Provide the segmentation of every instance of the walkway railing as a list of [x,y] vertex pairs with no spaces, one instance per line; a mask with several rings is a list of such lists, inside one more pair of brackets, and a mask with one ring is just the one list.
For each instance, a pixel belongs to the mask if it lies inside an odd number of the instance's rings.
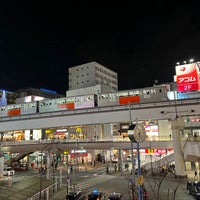
[[[79,144],[80,143],[91,142],[93,143],[98,142],[130,142],[130,140],[128,137],[118,136],[119,137],[107,138],[97,138],[99,139],[93,138],[87,138],[81,139],[83,138],[75,139],[52,139],[34,140],[29,140],[11,141],[4,141],[4,143],[2,143],[2,147],[5,146],[12,146],[27,145],[42,144],[63,143],[76,143],[78,139]],[[153,141],[151,142],[158,141],[169,141],[173,139],[169,136],[154,136],[151,138],[147,137],[146,140],[147,141]],[[200,137],[199,140],[200,142]]]

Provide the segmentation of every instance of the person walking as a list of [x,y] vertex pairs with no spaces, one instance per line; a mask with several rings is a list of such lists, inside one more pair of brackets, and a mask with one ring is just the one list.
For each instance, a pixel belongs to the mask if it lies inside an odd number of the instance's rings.
[[117,171],[117,165],[115,163],[114,167],[115,171],[115,175]]
[[194,175],[194,179],[198,179],[197,173],[197,169],[195,169]]
[[194,136],[194,141],[197,141],[197,133],[195,131]]

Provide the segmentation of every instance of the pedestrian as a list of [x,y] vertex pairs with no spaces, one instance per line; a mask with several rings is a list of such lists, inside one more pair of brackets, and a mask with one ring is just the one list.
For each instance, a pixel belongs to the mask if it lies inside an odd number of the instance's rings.
[[31,168],[33,169],[34,165],[33,161],[31,164]]
[[38,168],[39,163],[37,159],[37,161],[37,170]]
[[195,131],[194,136],[194,141],[198,140],[197,139],[197,133]]
[[195,178],[197,178],[197,170],[195,168],[194,177]]
[[47,170],[47,166],[46,165],[43,171],[44,174],[46,174]]
[[116,164],[114,165],[115,173],[117,172],[117,165]]
[[128,171],[128,167],[126,162],[125,167],[125,171],[127,172]]
[[58,162],[56,160],[55,166],[55,170],[57,170],[58,166]]
[[70,170],[71,168],[71,172],[73,172],[73,166],[71,164]]
[[106,169],[106,173],[109,174],[109,169],[107,165]]
[[39,172],[40,174],[44,174],[44,168],[42,167],[40,167]]

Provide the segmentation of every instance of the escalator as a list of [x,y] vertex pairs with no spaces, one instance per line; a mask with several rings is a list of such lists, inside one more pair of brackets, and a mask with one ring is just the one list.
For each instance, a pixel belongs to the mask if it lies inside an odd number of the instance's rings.
[[197,162],[195,161],[199,160],[200,156],[200,138],[190,137],[186,142],[183,149],[184,151],[184,157],[185,161],[192,162]]
[[155,173],[156,171],[159,172],[158,170],[160,170],[163,166],[167,166],[171,163],[174,162],[174,153],[173,153],[168,155],[164,157],[163,157],[160,159],[156,161],[152,162],[150,161],[141,166],[144,170],[149,171],[153,170]]
[[17,155],[13,158],[8,158],[4,160],[4,165],[6,165],[11,166],[12,164],[13,163],[18,162],[25,157],[33,153],[34,152],[28,152],[24,153],[20,153],[16,154]]

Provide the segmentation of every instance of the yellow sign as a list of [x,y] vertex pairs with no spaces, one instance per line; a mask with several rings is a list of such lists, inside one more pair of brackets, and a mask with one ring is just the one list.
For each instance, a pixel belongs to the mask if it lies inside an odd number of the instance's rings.
[[143,185],[144,183],[144,178],[141,174],[140,177],[139,175],[137,181],[139,185]]
[[154,152],[154,149],[148,149],[148,153],[151,154],[155,153]]
[[82,133],[82,129],[79,127],[77,128],[76,129],[76,133]]
[[62,152],[65,154],[63,155],[66,155],[70,152],[67,151]]

